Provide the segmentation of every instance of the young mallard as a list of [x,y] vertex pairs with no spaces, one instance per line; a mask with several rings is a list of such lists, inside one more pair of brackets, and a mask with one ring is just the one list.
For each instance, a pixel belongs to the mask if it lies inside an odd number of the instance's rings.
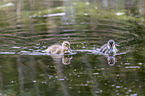
[[105,44],[100,48],[100,52],[107,54],[117,53],[116,52],[118,51],[115,45],[115,44],[114,40],[109,40],[107,44]]
[[71,52],[70,43],[68,41],[64,41],[62,44],[62,46],[60,45],[55,44],[57,45],[53,45],[46,49],[45,52],[49,52],[51,54],[67,54]]

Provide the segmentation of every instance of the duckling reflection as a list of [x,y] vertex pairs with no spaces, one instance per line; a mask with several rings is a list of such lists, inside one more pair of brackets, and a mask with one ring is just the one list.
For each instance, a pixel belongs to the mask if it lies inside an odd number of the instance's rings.
[[109,40],[107,44],[104,44],[102,47],[101,45],[100,52],[107,54],[113,54],[117,52],[118,51],[115,45],[115,41],[113,40]]
[[116,61],[115,58],[115,56],[108,56],[108,63],[110,66],[114,66]]
[[65,65],[66,65],[70,64],[71,60],[73,57],[69,55],[63,55],[62,59],[62,63]]
[[68,54],[72,51],[70,47],[70,43],[68,41],[64,41],[62,44],[62,46],[57,44],[55,45],[53,45],[49,47],[45,50],[43,51],[48,52],[51,54]]
[[62,64],[67,65],[69,65],[70,64],[73,57],[72,55],[51,55],[51,57],[52,57],[54,62],[59,62],[61,64],[62,61]]

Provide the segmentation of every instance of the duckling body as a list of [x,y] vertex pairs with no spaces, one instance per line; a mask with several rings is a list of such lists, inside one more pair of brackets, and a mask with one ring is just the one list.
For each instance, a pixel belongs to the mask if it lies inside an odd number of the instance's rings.
[[52,54],[60,54],[62,50],[62,47],[59,45],[54,45],[50,46],[48,49],[44,50]]
[[112,54],[113,52],[113,54],[117,52],[118,51],[115,45],[115,44],[114,40],[109,40],[107,44],[104,44],[102,47],[101,45],[100,52],[107,54]]
[[62,44],[62,46],[58,44],[54,45],[51,46],[46,49],[45,52],[49,52],[51,54],[66,54],[71,52],[70,45],[70,43],[68,41],[64,41]]

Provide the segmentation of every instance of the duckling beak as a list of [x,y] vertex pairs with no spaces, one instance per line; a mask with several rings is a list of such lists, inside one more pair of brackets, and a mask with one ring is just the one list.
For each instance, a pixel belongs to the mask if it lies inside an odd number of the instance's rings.
[[68,47],[68,50],[71,52],[72,51],[70,47]]

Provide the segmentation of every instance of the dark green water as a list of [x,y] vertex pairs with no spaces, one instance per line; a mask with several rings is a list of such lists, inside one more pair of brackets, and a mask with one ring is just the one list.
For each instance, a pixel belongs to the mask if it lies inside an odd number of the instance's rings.
[[[4,0],[0,2],[0,72],[0,95],[3,96],[144,96],[145,92],[145,37],[145,0],[84,0],[86,1],[79,0],[69,1],[29,0]],[[71,44],[71,48],[75,54],[63,56],[54,55],[52,56],[43,52],[47,47],[53,44],[60,44],[64,41],[69,41]],[[117,49],[119,50],[115,56],[110,56],[97,53],[97,49],[111,39],[113,39],[116,43]],[[109,61],[111,58],[113,61]]]

